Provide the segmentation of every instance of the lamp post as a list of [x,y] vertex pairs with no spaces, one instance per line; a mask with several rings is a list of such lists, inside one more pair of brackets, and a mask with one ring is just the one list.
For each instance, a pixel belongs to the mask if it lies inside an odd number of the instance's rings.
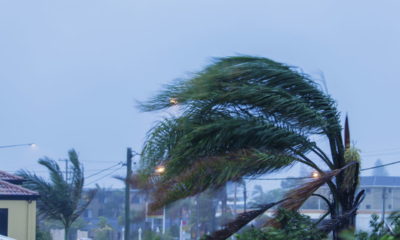
[[0,148],[11,148],[16,147],[29,146],[33,148],[35,148],[37,145],[34,143],[23,143],[25,144],[20,144],[6,145],[0,146]]
[[140,155],[140,154],[130,148],[127,148],[127,157],[126,161],[127,171],[125,187],[125,219],[124,238],[125,240],[129,240],[130,230],[130,186],[129,181],[132,175],[132,158],[135,156]]
[[[126,161],[127,171],[125,191],[125,217],[124,238],[125,240],[129,240],[130,230],[130,188],[129,179],[131,178],[132,174],[132,159],[134,156],[141,155],[130,148],[127,148],[127,159]],[[154,175],[158,175],[159,176],[165,173],[166,169],[164,165],[159,165],[155,167],[154,171]],[[166,212],[165,205],[163,209],[163,214],[162,233],[165,234],[166,220]],[[147,202],[146,204],[146,218],[147,216]]]
[[131,177],[132,173],[132,161],[133,155],[132,150],[131,148],[127,148],[127,159],[126,163],[127,169],[125,192],[125,223],[124,240],[129,240],[130,230],[130,186],[129,181]]
[[[156,175],[160,175],[164,174],[166,169],[164,165],[159,165],[155,167],[155,173]],[[166,224],[166,209],[164,205],[163,209],[163,213],[162,228],[162,234],[165,234]]]

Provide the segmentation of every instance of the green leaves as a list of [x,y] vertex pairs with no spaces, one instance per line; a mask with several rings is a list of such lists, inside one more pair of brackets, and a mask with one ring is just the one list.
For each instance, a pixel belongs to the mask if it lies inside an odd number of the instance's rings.
[[163,109],[170,106],[169,99],[176,98],[181,106],[191,113],[197,108],[203,115],[215,110],[227,114],[249,114],[267,118],[271,118],[291,126],[301,128],[305,130],[328,131],[336,130],[341,128],[338,119],[338,114],[333,100],[321,91],[318,86],[305,75],[285,65],[265,58],[247,57],[230,57],[217,59],[215,63],[185,81],[181,80],[165,87],[163,91],[146,103],[141,105],[141,109],[145,111],[151,111]]
[[293,211],[289,211],[282,209],[278,209],[276,219],[279,224],[283,228],[277,228],[269,226],[260,230],[253,228],[251,228],[236,236],[238,240],[288,240],[286,239],[295,240],[318,240],[327,239],[326,234],[318,230],[313,223],[309,216],[302,215]]
[[238,181],[244,176],[252,176],[274,171],[286,167],[294,162],[295,158],[289,155],[271,154],[266,153],[255,150],[242,150],[234,153],[221,155],[221,156],[206,157],[198,160],[190,167],[178,174],[171,176],[165,176],[160,179],[153,197],[155,200],[151,206],[153,208],[157,208],[183,198],[195,195],[209,188],[217,188],[222,186],[229,181]]

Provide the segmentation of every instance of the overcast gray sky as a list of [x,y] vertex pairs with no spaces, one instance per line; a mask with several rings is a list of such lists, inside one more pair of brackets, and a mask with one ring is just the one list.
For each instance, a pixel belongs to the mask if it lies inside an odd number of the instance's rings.
[[[39,148],[34,151],[28,148],[0,149],[1,169],[12,172],[22,168],[43,171],[36,162],[39,157],[46,156],[57,159],[65,158],[69,148],[76,148],[89,175],[124,160],[128,145],[139,152],[146,132],[157,118],[155,114],[140,114],[135,108],[135,100],[144,100],[160,89],[161,85],[201,69],[213,57],[243,54],[262,56],[297,66],[318,79],[325,77],[329,92],[338,102],[339,109],[350,116],[352,138],[364,154],[364,167],[372,166],[377,157],[384,163],[397,160],[400,155],[399,103],[400,49],[400,0],[369,1],[317,0],[228,0],[70,0],[60,1],[46,0],[24,1],[0,0],[0,145],[30,142],[38,143]],[[121,187],[121,183],[108,177],[98,182],[103,186]],[[394,176],[400,168],[393,166],[387,170]],[[86,180],[90,182],[95,181],[101,174]],[[123,174],[122,170],[115,172]]]

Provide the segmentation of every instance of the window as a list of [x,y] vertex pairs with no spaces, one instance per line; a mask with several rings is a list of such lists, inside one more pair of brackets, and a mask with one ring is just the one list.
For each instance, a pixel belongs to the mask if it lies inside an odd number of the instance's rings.
[[367,204],[366,207],[366,209],[371,209],[371,205]]
[[392,209],[392,205],[390,203],[388,206],[388,209]]
[[6,236],[8,236],[8,209],[1,208],[0,211],[0,234]]
[[390,188],[387,189],[389,194],[390,193],[392,192],[392,189]]
[[140,203],[140,197],[137,195],[135,195],[131,197],[131,203],[138,204]]

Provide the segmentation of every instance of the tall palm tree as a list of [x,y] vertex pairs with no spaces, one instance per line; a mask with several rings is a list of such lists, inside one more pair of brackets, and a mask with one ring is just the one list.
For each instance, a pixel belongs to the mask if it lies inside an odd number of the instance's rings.
[[255,185],[253,189],[252,196],[250,204],[252,206],[256,206],[260,204],[261,203],[273,202],[278,200],[282,198],[283,192],[283,190],[281,189],[274,189],[267,192],[264,192],[264,191],[261,185]]
[[[62,170],[56,161],[48,158],[39,159],[39,164],[47,168],[49,172],[49,181],[35,174],[25,170],[22,170],[17,173],[27,181],[23,184],[27,187],[40,193],[40,198],[37,205],[39,212],[39,214],[49,219],[60,221],[63,225],[65,229],[65,240],[67,240],[69,235],[69,231],[72,224],[83,212],[90,203],[95,194],[95,190],[90,191],[84,196],[83,192],[84,180],[84,174],[83,167],[79,161],[78,156],[75,150],[70,150],[68,153],[69,157],[67,161],[70,163],[71,167],[67,171],[65,179]],[[67,180],[67,174],[69,175]]]
[[[156,124],[148,133],[142,153],[143,168],[141,173],[151,175],[154,167],[161,164],[166,166],[166,173],[154,180],[155,188],[153,207],[156,208],[183,198],[195,195],[209,188],[219,188],[229,181],[239,181],[244,177],[255,176],[280,170],[297,163],[305,164],[319,172],[321,177],[294,191],[280,206],[295,210],[323,184],[327,184],[333,196],[332,202],[322,196],[329,204],[332,223],[328,229],[334,231],[335,238],[340,230],[354,226],[355,212],[363,194],[356,196],[359,168],[359,156],[357,151],[350,147],[350,138],[347,121],[345,135],[343,139],[340,117],[335,101],[327,94],[308,76],[296,68],[265,58],[246,56],[218,58],[203,70],[186,79],[173,82],[150,100],[140,105],[142,111],[155,111],[167,109],[176,103],[181,107],[178,116],[167,117]],[[325,137],[330,145],[327,152],[314,140],[316,135]]]

